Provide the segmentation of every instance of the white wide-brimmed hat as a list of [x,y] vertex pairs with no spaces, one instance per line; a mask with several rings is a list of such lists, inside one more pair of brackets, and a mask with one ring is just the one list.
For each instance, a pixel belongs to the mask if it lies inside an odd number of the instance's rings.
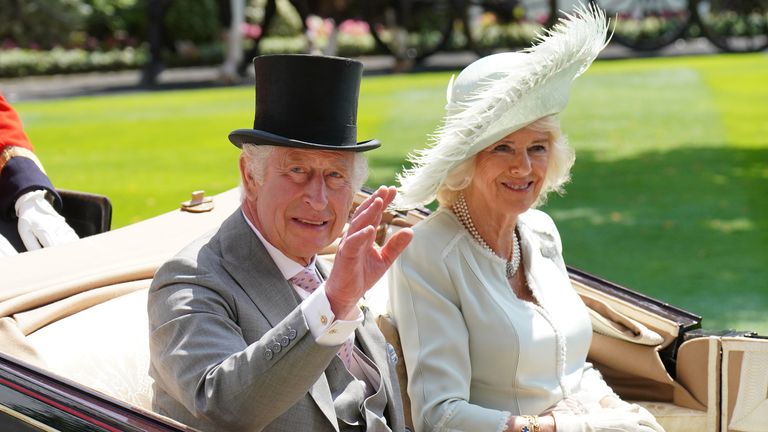
[[541,118],[561,112],[566,106],[572,81],[587,69],[607,43],[608,24],[603,12],[595,6],[580,6],[571,14],[567,14],[552,28],[537,36],[537,44],[522,51],[496,54],[481,58],[468,66],[448,84],[446,112],[443,124],[432,136],[432,146],[409,155],[413,167],[398,175],[399,189],[394,206],[402,210],[425,205],[433,201],[439,188],[451,170],[490,145]]

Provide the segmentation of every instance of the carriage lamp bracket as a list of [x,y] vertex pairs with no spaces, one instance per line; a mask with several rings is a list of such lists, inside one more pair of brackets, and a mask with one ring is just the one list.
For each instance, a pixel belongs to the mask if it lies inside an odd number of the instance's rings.
[[208,212],[214,209],[213,197],[205,197],[205,190],[198,190],[193,192],[192,192],[190,200],[181,203],[181,210],[193,213],[197,213]]

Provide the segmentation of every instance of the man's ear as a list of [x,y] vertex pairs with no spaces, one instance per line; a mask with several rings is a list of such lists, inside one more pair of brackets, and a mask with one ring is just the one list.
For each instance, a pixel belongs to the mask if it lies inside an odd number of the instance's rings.
[[259,189],[259,185],[248,169],[248,167],[245,154],[241,154],[239,160],[239,164],[241,180],[246,195],[246,199],[255,200]]

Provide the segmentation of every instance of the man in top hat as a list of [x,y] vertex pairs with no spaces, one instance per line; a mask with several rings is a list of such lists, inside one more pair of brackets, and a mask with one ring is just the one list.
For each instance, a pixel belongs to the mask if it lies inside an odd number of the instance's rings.
[[363,64],[348,59],[296,55],[262,56],[254,60],[256,80],[256,112],[253,129],[233,130],[228,139],[242,150],[239,164],[243,189],[243,206],[223,222],[217,233],[198,239],[159,269],[151,286],[148,303],[151,359],[150,373],[154,379],[154,410],[201,430],[284,431],[396,431],[405,429],[394,364],[397,360],[366,308],[358,307],[358,302],[412,239],[411,230],[398,231],[381,249],[374,244],[375,229],[385,208],[395,196],[395,188],[381,187],[356,209],[340,242],[332,270],[322,267],[316,254],[340,236],[351,210],[353,195],[366,178],[367,166],[362,153],[380,146],[376,140],[356,142],[357,102]]

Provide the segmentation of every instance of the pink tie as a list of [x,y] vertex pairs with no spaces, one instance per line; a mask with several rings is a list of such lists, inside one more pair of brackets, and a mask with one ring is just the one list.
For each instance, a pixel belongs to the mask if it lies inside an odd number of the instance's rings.
[[290,277],[290,282],[307,292],[310,293],[314,292],[320,285],[321,281],[314,267],[304,268],[303,270],[291,278]]
[[[321,280],[313,266],[309,267],[306,267],[296,275],[290,278],[290,282],[307,292],[310,293],[314,292],[321,284]],[[352,357],[354,342],[354,333],[352,333],[350,337],[345,341],[337,354],[344,364],[347,369],[349,369]]]

